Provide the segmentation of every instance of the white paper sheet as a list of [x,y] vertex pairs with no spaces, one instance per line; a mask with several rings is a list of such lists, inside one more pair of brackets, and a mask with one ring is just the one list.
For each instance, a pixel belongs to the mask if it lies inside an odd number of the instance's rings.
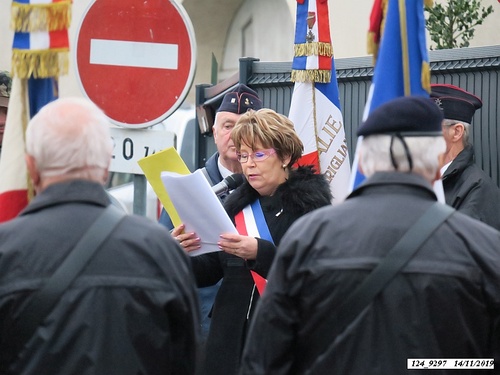
[[167,192],[180,218],[185,225],[185,232],[195,232],[201,240],[201,249],[190,252],[189,255],[194,256],[209,252],[220,251],[217,244],[220,233],[237,233],[236,229],[223,207],[221,203],[203,174],[201,170],[196,170],[193,174],[183,175],[172,172],[162,172],[161,178]]

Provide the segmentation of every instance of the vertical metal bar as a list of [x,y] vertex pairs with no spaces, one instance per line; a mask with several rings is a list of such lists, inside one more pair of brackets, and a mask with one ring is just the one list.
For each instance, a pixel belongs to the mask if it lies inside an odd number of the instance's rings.
[[239,59],[239,82],[245,84],[247,84],[253,72],[253,65],[252,67],[253,62],[259,61],[259,59],[257,58],[248,57],[244,57]]
[[147,202],[147,181],[145,175],[140,175],[134,174],[134,180],[133,178],[134,186],[134,194],[133,209],[133,213],[142,216],[146,216],[147,208],[146,210]]

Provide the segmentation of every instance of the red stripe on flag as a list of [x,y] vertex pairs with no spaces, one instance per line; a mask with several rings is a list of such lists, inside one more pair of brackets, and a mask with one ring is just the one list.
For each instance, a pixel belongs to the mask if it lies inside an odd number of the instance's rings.
[[331,41],[330,29],[329,20],[329,16],[328,3],[324,1],[315,0],[317,1],[316,5],[317,9],[318,21],[318,32],[319,36],[318,41],[326,43],[330,43]]
[[383,16],[383,11],[382,0],[375,0],[371,12],[369,22],[369,32],[373,32],[373,43],[378,46],[380,41],[381,33],[381,28]]
[[320,171],[319,162],[318,152],[316,150],[308,154],[303,155],[298,161],[296,164],[300,166],[311,165],[313,165],[316,172],[317,173],[321,172]]
[[0,223],[10,220],[15,217],[27,206],[28,202],[28,194],[27,190],[11,190],[0,194]]
[[49,33],[49,48],[52,49],[68,49],[69,47],[69,40],[68,31],[65,29],[61,30],[51,31]]
[[[318,59],[318,65],[320,70],[326,70],[331,71],[332,69],[332,58],[327,56],[319,56]],[[335,74],[335,72],[332,72],[332,74]]]

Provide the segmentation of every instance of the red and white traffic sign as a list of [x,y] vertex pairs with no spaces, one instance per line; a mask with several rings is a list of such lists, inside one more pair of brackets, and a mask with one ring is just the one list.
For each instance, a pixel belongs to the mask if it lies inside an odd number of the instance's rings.
[[113,123],[124,127],[135,128],[143,128],[156,124],[166,118],[181,105],[193,83],[196,63],[196,44],[192,24],[184,9],[173,0],[150,0],[146,1],[128,0],[96,0],[88,7],[77,32],[76,55],[77,75],[85,95],[103,110]]

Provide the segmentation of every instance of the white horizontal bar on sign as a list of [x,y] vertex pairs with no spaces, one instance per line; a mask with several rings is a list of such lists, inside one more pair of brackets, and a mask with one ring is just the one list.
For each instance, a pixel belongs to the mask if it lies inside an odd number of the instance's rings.
[[169,69],[173,70],[178,69],[178,45],[172,44],[123,41],[95,39],[91,39],[90,54],[90,64],[110,65],[149,68]]

